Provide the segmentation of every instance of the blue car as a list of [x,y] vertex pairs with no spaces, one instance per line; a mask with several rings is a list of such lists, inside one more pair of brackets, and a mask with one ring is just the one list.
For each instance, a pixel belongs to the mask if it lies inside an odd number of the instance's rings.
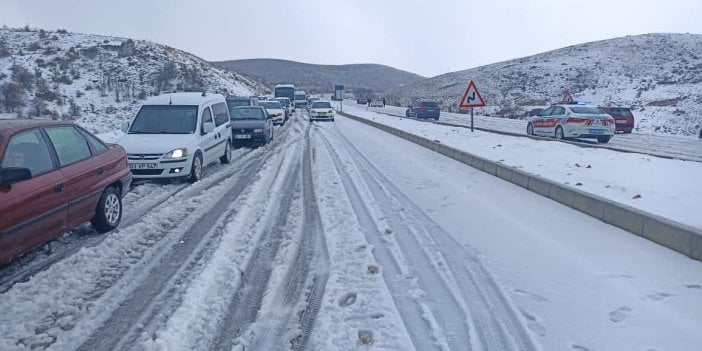
[[418,100],[408,107],[406,111],[406,117],[425,118],[432,118],[438,120],[440,116],[440,109],[437,103],[433,101],[426,101]]

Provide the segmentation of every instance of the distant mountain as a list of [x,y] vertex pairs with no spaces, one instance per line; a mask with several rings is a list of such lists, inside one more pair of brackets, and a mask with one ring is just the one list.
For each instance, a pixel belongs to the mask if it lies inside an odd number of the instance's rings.
[[213,62],[216,66],[232,70],[259,80],[271,87],[280,83],[292,83],[314,92],[332,92],[334,85],[344,85],[347,91],[356,88],[371,89],[375,92],[383,92],[390,89],[400,87],[425,78],[416,74],[377,64],[324,65],[309,64],[277,59],[248,59],[240,60]]
[[469,81],[474,80],[490,107],[476,112],[487,114],[513,117],[522,115],[531,109],[555,102],[563,96],[564,90],[569,89],[576,99],[598,104],[617,105],[632,107],[640,132],[655,132],[688,135],[696,135],[702,125],[702,35],[686,34],[648,34],[587,43],[518,59],[447,74],[416,82],[386,93],[389,101],[403,106],[417,98],[427,98],[441,101],[444,110],[455,110]]
[[69,33],[64,30],[50,31],[28,29],[0,29],[0,111],[1,117],[13,117],[18,114],[26,118],[37,116],[59,119],[76,120],[96,133],[119,129],[120,122],[132,118],[145,98],[163,91],[183,90],[241,94],[245,95],[265,93],[267,88],[253,80],[233,72],[215,67],[208,62],[186,52],[152,42],[87,34]]

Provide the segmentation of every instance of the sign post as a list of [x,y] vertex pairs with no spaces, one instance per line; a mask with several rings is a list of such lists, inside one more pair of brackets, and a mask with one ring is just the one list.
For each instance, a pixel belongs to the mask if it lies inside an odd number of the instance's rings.
[[485,102],[478,90],[474,82],[471,80],[459,104],[459,109],[470,108],[471,120],[471,132],[475,131],[474,130],[474,107],[482,107],[486,106]]

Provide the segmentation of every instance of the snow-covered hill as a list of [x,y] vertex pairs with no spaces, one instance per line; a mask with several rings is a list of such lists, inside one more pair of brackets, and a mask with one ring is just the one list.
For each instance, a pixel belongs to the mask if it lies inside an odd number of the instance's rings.
[[697,135],[702,124],[702,35],[688,34],[645,34],[582,44],[532,56],[447,74],[414,83],[387,93],[389,101],[403,106],[417,98],[435,99],[441,102],[444,110],[455,110],[469,81],[474,79],[490,107],[486,109],[481,109],[478,113],[511,117],[520,116],[537,107],[543,107],[560,99],[567,88],[576,99],[597,104],[617,105],[632,107],[637,120],[638,133],[665,133],[685,135]]
[[2,116],[15,116],[18,111],[21,117],[50,116],[54,118],[73,119],[95,132],[103,132],[119,128],[120,122],[133,117],[144,99],[159,92],[179,90],[250,95],[267,92],[264,86],[253,80],[233,72],[218,68],[194,55],[166,46],[146,41],[86,34],[68,33],[62,30],[52,31],[2,28],[0,35],[0,112],[13,112]]

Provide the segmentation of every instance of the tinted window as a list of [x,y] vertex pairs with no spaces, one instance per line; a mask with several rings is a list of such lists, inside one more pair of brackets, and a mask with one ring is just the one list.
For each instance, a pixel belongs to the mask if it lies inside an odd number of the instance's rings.
[[228,99],[227,101],[227,105],[231,107],[232,106],[236,107],[237,106],[251,106],[250,100],[248,99]]
[[203,110],[202,117],[201,132],[203,135],[205,134],[204,129],[204,124],[208,122],[211,123],[213,123],[212,114],[211,116],[210,108],[208,107]]
[[131,134],[190,134],[195,132],[197,125],[198,106],[194,105],[144,105],[136,116],[128,133]]
[[86,138],[93,154],[94,155],[100,154],[106,151],[107,150],[107,146],[101,141],[89,133],[79,128],[79,132]]
[[311,107],[314,108],[331,108],[331,104],[328,102],[313,102]]
[[539,116],[550,116],[552,113],[554,109],[554,107],[550,107],[540,113]]
[[564,115],[565,113],[565,109],[563,107],[557,106],[552,110],[551,115]]
[[227,108],[225,103],[221,102],[223,103],[219,103],[212,105],[212,111],[214,114],[214,121],[216,126],[220,126],[228,122],[229,122],[229,117]]
[[39,130],[31,130],[16,134],[10,138],[4,157],[0,163],[1,168],[15,167],[26,168],[30,170],[32,177],[40,175],[54,168],[48,147]]
[[87,140],[74,128],[69,126],[64,127],[52,127],[45,129],[50,139],[53,144],[59,159],[60,166],[67,166],[90,157],[91,155]]
[[264,120],[266,117],[264,110],[260,108],[231,108],[230,113],[233,120]]
[[609,114],[613,116],[632,117],[633,115],[629,108],[608,108],[604,110]]
[[280,102],[275,101],[273,102],[269,101],[265,101],[260,103],[261,106],[267,109],[282,109]]
[[590,106],[572,106],[574,107],[570,107],[570,108],[574,113],[581,114],[601,114],[605,113],[599,108]]
[[295,96],[295,100],[304,100],[306,99],[305,95],[296,94]]
[[[424,107],[438,108],[438,104],[436,102],[432,102],[431,101],[427,102],[423,102],[422,105]],[[381,101],[383,100],[378,100]]]

